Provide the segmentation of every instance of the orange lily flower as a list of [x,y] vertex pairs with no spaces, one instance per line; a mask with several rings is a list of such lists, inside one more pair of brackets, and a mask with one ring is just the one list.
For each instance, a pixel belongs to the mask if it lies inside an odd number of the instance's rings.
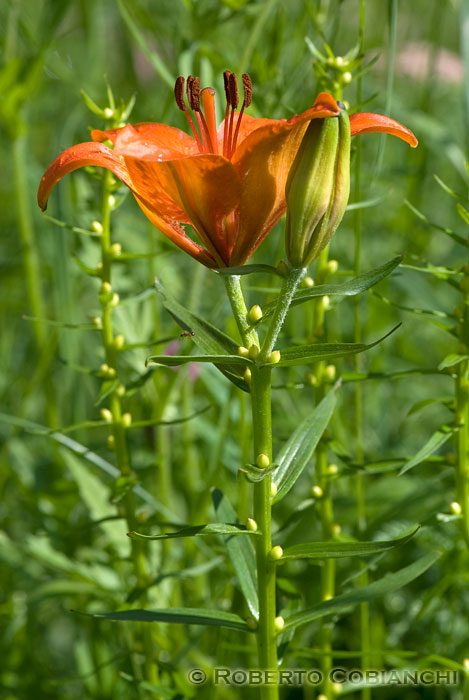
[[[207,266],[213,268],[237,266],[245,263],[285,212],[285,186],[290,169],[310,120],[336,117],[341,112],[334,98],[329,93],[320,93],[311,108],[288,119],[276,120],[252,117],[244,113],[252,98],[251,80],[247,74],[243,75],[244,98],[240,111],[236,111],[239,103],[236,76],[225,70],[226,111],[224,120],[217,130],[215,114],[215,93],[211,87],[200,90],[200,79],[189,77],[187,84],[187,98],[198,128],[191,116],[184,99],[184,77],[176,80],[175,95],[178,106],[186,114],[193,136],[169,125],[147,122],[104,131],[96,130],[92,132],[93,141],[76,145],[62,152],[47,169],[41,181],[38,193],[38,205],[45,211],[50,191],[65,174],[88,165],[101,166],[110,170],[131,190],[144,213],[159,230],[183,250]],[[373,131],[385,131],[398,136],[413,146],[418,144],[412,132],[397,122],[381,115],[357,114],[350,117],[352,135]],[[182,227],[190,223],[203,246],[192,240]],[[101,142],[109,139],[115,147],[111,148]]]

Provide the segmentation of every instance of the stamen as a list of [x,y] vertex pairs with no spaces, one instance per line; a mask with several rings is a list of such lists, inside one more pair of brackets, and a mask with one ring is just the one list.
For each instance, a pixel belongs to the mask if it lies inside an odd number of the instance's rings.
[[231,154],[235,152],[241,124],[241,123],[245,108],[251,104],[252,100],[252,82],[250,77],[247,73],[242,75],[243,86],[244,90],[244,98],[243,102],[238,118],[234,135],[231,148]]
[[229,78],[229,85],[230,103],[232,108],[235,109],[238,107],[239,99],[238,95],[237,80],[235,73],[230,73]]
[[244,91],[244,98],[245,108],[249,107],[252,101],[252,93],[253,91],[252,86],[252,82],[249,74],[246,73],[242,75],[242,79]]
[[223,74],[224,81],[224,85],[226,100],[226,106],[224,124],[223,149],[223,155],[228,158],[228,134],[229,116],[231,100],[230,96],[229,87],[229,78],[231,74],[230,70],[226,70]]
[[[176,81],[174,90],[176,102],[180,110],[184,112],[188,120],[190,127],[198,146],[199,152],[203,152],[203,147],[192,118],[190,116],[184,101],[184,86],[185,80],[183,76],[179,76]],[[190,104],[189,93],[190,95],[189,84],[189,78],[188,80],[187,91],[189,102]]]
[[184,96],[184,86],[185,80],[183,76],[179,76],[176,81],[174,90],[176,102],[178,106],[181,111],[185,111]]
[[205,115],[204,124],[206,127],[207,134],[211,147],[211,151],[217,155],[218,151],[216,118],[215,105],[215,91],[210,86],[201,90],[201,96]]
[[237,85],[237,79],[235,73],[230,73],[228,80],[228,89],[230,98],[230,102],[231,110],[229,124],[227,144],[227,157],[231,157],[233,151],[232,146],[232,140],[233,128],[234,114],[235,110],[238,106],[239,101]]
[[200,114],[200,80],[198,77],[194,77],[190,75],[187,80],[187,96],[189,104],[192,110],[194,110],[196,114],[196,118],[200,133],[202,142],[201,152],[205,152],[209,151],[207,143],[204,126]]

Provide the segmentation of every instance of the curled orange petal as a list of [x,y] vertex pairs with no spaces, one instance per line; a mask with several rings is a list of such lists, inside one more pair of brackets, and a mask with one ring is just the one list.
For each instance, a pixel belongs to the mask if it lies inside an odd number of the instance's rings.
[[351,136],[367,133],[381,132],[390,134],[406,141],[413,149],[418,145],[418,141],[412,131],[398,122],[384,115],[372,113],[356,113],[350,116]]
[[122,158],[114,153],[109,147],[99,143],[86,142],[71,147],[62,152],[51,164],[47,169],[41,180],[37,197],[40,208],[44,211],[51,191],[56,184],[68,173],[85,166],[98,166],[106,168],[112,172],[126,185],[132,189],[132,183],[126,166]]

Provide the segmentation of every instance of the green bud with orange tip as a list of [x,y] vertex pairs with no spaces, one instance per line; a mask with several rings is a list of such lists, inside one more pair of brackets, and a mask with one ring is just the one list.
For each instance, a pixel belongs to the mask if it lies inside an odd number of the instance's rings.
[[286,185],[287,216],[286,229],[286,250],[289,261],[293,267],[305,267],[315,260],[326,246],[343,218],[348,201],[350,189],[350,154],[351,134],[349,116],[341,103],[339,116],[310,122],[294,162],[291,168]]

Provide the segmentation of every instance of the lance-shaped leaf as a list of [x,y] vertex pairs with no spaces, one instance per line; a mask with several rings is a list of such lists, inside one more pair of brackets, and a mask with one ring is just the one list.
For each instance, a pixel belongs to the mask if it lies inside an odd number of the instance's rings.
[[[256,565],[256,560],[254,547],[250,538],[225,536],[224,541],[239,583],[240,587],[248,605],[250,611],[257,620],[259,616],[259,606],[257,588]],[[226,496],[218,489],[214,489],[212,493],[212,498],[217,518],[222,522],[237,521],[236,513]]]
[[170,608],[168,609],[156,609],[152,610],[138,609],[105,613],[95,613],[88,616],[104,619],[118,621],[158,622],[225,627],[245,631],[250,631],[245,621],[238,615],[218,610],[209,610],[194,608]]
[[[189,311],[167,293],[165,289],[156,278],[155,285],[157,291],[163,299],[163,305],[182,329],[190,332],[195,345],[207,355],[222,355],[237,356],[238,344],[229,336],[201,317]],[[250,390],[243,378],[244,370],[239,365],[229,362],[221,364],[217,363],[217,368],[231,381],[237,386],[245,391]]]
[[342,613],[362,602],[368,602],[383,595],[396,591],[409,583],[424,573],[442,554],[432,552],[422,557],[408,566],[396,572],[387,574],[382,578],[367,585],[318,604],[309,609],[292,615],[285,619],[284,631],[293,629],[328,615]]
[[285,277],[284,273],[276,267],[265,264],[248,264],[243,266],[235,267],[220,268],[214,271],[220,275],[246,275],[254,273],[259,273],[270,274],[281,277]]
[[175,532],[155,535],[146,535],[132,531],[126,534],[132,539],[146,541],[153,540],[163,540],[177,538],[182,538],[199,536],[218,535],[256,535],[261,533],[248,530],[245,526],[220,523],[213,523],[194,526],[188,526]]
[[449,439],[459,428],[455,426],[448,426],[444,425],[435,432],[413,458],[406,463],[399,473],[400,476],[427,459]]
[[[325,296],[353,296],[369,289],[380,282],[392,272],[403,260],[403,256],[399,255],[381,266],[365,273],[353,279],[341,284],[327,284],[315,286],[309,289],[303,289],[296,292],[291,302],[291,306],[305,303],[315,298]],[[276,300],[263,307],[263,319],[272,314],[276,306]]]
[[271,475],[278,489],[273,501],[275,503],[282,499],[292,487],[304,469],[311,458],[318,443],[332,416],[336,401],[335,394],[338,383],[315,408],[309,416],[298,426],[285,444],[277,457],[278,465]]
[[254,363],[248,358],[237,355],[192,355],[174,356],[159,355],[147,358],[146,362],[146,366],[153,364],[171,367],[175,367],[192,362],[211,363],[216,365],[227,364],[246,365]]
[[321,343],[308,345],[294,346],[281,351],[281,356],[279,362],[275,364],[264,363],[265,365],[273,368],[285,366],[302,365],[308,364],[322,360],[331,359],[348,355],[361,353],[374,347],[390,336],[402,324],[399,324],[381,338],[374,342],[369,344],[359,343]]
[[339,542],[335,541],[327,542],[317,542],[303,543],[286,548],[283,552],[282,558],[277,560],[277,564],[282,564],[285,560],[294,559],[323,559],[349,557],[359,557],[368,556],[380,553],[403,544],[412,538],[418,530],[419,526],[399,537],[391,540],[382,541],[354,542]]

